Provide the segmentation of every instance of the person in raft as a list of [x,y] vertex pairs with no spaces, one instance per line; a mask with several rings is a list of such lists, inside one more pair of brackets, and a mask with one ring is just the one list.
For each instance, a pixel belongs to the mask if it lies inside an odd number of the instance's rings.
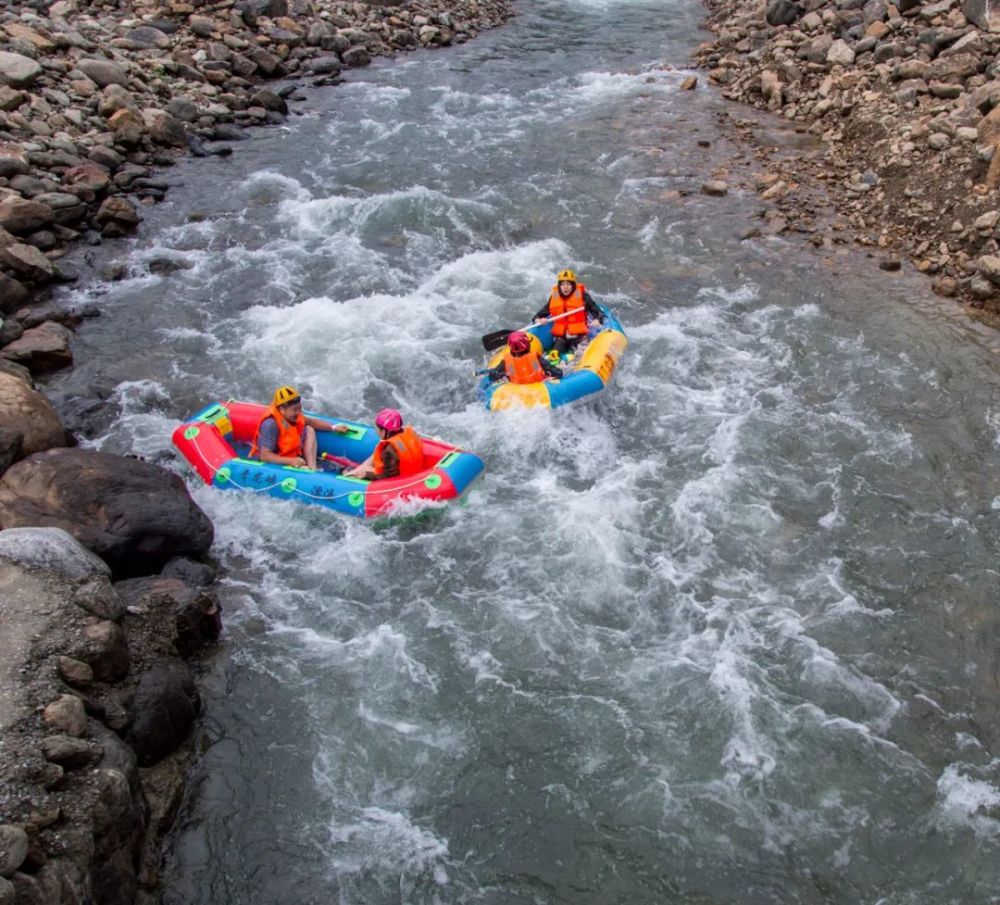
[[552,322],[552,334],[555,340],[553,348],[560,356],[570,352],[588,335],[588,315],[603,324],[603,314],[582,283],[578,283],[575,272],[569,269],[564,269],[557,274],[557,283],[552,289],[545,305],[535,316],[536,323],[564,314],[568,315]]
[[561,378],[564,372],[552,364],[544,357],[532,349],[530,335],[520,331],[513,331],[508,337],[508,343],[501,362],[485,373],[491,382],[496,382],[505,378],[515,384],[528,384],[541,382],[548,377]]
[[249,458],[255,458],[267,463],[317,469],[317,442],[316,431],[348,432],[348,426],[341,424],[336,425],[303,414],[301,397],[293,387],[285,385],[275,391],[271,404],[258,424]]
[[380,440],[373,453],[369,458],[352,469],[345,470],[341,475],[369,480],[407,477],[424,469],[424,458],[421,438],[411,426],[404,425],[400,412],[393,409],[383,409],[376,415],[375,424]]

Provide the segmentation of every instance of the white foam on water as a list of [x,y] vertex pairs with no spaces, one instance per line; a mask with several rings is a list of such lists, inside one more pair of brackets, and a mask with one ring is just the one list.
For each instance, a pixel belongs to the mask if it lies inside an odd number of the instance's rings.
[[[1000,785],[997,781],[1000,761],[994,759],[987,770],[957,763],[948,765],[937,780],[937,811],[940,825],[947,828],[970,828],[978,837],[994,839],[1000,837]],[[980,778],[976,773],[992,773],[990,778]]]
[[399,875],[401,880],[430,870],[436,882],[447,883],[448,842],[401,813],[379,807],[364,807],[344,819],[330,825],[329,836],[331,867],[343,881],[343,875],[362,875],[372,871]]

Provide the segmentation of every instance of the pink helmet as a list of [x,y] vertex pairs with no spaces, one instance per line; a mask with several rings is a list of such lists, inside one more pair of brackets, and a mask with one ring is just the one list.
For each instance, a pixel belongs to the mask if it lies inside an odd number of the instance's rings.
[[526,333],[519,331],[514,331],[509,334],[508,339],[508,347],[512,353],[519,354],[527,352],[531,346],[531,342],[530,337]]
[[375,418],[375,425],[380,428],[389,432],[396,432],[402,429],[403,423],[402,417],[399,411],[387,408],[380,411]]

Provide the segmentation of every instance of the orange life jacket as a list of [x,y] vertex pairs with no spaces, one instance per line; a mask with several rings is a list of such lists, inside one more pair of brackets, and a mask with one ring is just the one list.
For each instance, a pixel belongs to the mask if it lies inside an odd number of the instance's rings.
[[302,457],[302,438],[306,424],[305,416],[300,412],[294,423],[290,423],[280,414],[275,406],[271,405],[259,420],[254,436],[250,457],[257,458],[259,453],[259,436],[261,427],[267,418],[274,418],[279,432],[277,446],[275,451],[276,455],[284,457]]
[[531,351],[519,356],[514,356],[508,348],[504,353],[503,363],[508,380],[515,384],[528,384],[541,382],[546,379],[547,375],[540,362],[538,353]]
[[373,454],[373,467],[375,475],[380,477],[384,475],[385,469],[383,454],[386,447],[392,446],[398,456],[399,464],[399,477],[405,477],[413,474],[423,469],[423,455],[422,442],[420,437],[411,426],[407,425],[397,434],[385,440],[380,441]]
[[554,317],[570,311],[574,313],[553,322],[552,327],[553,336],[559,337],[566,335],[575,336],[586,335],[588,331],[587,318],[584,298],[585,288],[583,284],[578,283],[569,297],[565,298],[560,294],[558,283],[551,291],[549,301],[549,317]]

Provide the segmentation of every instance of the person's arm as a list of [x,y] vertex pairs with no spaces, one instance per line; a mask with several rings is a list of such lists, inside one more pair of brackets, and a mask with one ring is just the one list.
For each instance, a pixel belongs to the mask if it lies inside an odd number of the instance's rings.
[[548,376],[561,379],[563,375],[563,369],[553,365],[545,356],[541,356],[539,359],[542,368]]
[[346,424],[331,424],[330,422],[305,415],[306,424],[313,427],[316,431],[330,431],[338,433],[347,433],[350,429]]
[[549,315],[549,300],[547,299],[543,307],[538,311],[534,317],[534,321],[548,319]]
[[498,382],[506,377],[506,370],[503,360],[498,365],[493,368],[486,371],[486,375],[490,382]]
[[603,324],[604,320],[604,316],[603,313],[589,292],[585,292],[584,297],[585,309],[588,315]]

